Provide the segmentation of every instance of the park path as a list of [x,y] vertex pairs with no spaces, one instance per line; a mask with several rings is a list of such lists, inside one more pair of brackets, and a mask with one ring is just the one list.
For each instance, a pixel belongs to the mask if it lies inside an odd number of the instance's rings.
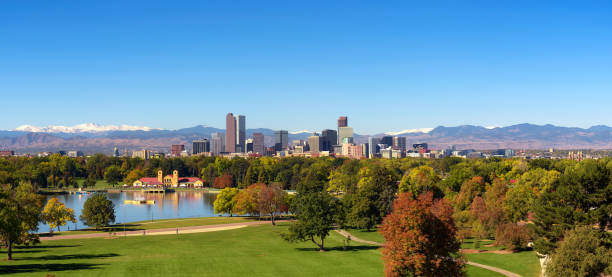
[[[197,233],[217,231],[236,229],[249,226],[265,224],[271,224],[271,221],[254,221],[250,222],[233,223],[209,225],[193,226],[174,228],[166,228],[143,230],[131,231],[121,232],[123,231],[115,232],[94,233],[84,234],[66,235],[46,237],[41,237],[40,240],[43,241],[57,240],[74,239],[101,238],[106,238],[114,236],[116,237],[121,236],[138,236],[163,235]],[[283,222],[287,220],[277,220],[274,222]]]
[[[523,277],[520,275],[512,272],[499,268],[481,264],[468,261],[467,264],[470,265],[486,269],[491,271],[496,272],[505,276],[512,277]],[[348,238],[350,236],[351,241],[354,241],[366,244],[378,246],[383,246],[383,244],[378,242],[370,241],[361,239],[354,236],[345,230],[339,229],[334,230],[341,235]]]

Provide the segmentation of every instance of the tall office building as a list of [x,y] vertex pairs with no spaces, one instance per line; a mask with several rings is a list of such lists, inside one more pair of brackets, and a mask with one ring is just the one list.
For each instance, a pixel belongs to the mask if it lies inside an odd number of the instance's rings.
[[185,150],[185,146],[183,145],[171,145],[171,156],[177,157],[181,155],[181,152]]
[[288,141],[288,131],[284,130],[278,130],[280,131],[275,131],[275,150],[278,151],[286,150],[287,149]]
[[392,147],[394,150],[398,150],[405,151],[406,149],[406,137],[401,137],[395,136],[397,137],[393,137],[392,142]]
[[380,143],[380,138],[369,137],[368,141],[369,149],[369,158],[373,158],[376,157],[379,152],[378,146]]
[[326,129],[322,131],[321,140],[321,151],[333,151],[333,147],[337,142],[337,131],[328,129]]
[[222,152],[225,152],[225,137],[223,133],[217,132],[212,134],[211,143],[211,147],[210,152],[214,155],[218,155]]
[[383,136],[381,139],[380,144],[384,144],[388,146],[392,146],[393,144],[393,137],[391,136]]
[[319,136],[316,133],[312,136],[308,137],[308,142],[309,148],[311,153],[319,153],[321,149],[320,148],[321,137]]
[[250,138],[246,140],[245,145],[246,149],[245,147],[245,153],[253,152],[253,140],[254,139]]
[[348,125],[348,117],[346,116],[340,116],[338,119],[338,128],[343,127],[347,127]]
[[113,152],[113,157],[119,157],[120,155],[119,151],[117,147],[114,147]]
[[223,152],[235,153],[236,151],[236,137],[237,139],[236,130],[236,120],[233,114],[229,112],[226,116],[226,123],[225,144],[225,151]]
[[192,142],[192,154],[196,155],[201,153],[210,152],[210,143],[208,139],[203,139],[201,140],[197,140]]
[[244,115],[239,115],[235,117],[236,129],[236,143],[237,147],[236,152],[247,152],[246,149],[245,143],[246,137],[246,122],[245,124],[246,119]]
[[351,127],[339,127],[338,132],[338,143],[339,145],[347,143],[353,143],[353,128]]
[[262,133],[253,133],[253,152],[256,153],[263,155],[265,155],[264,136]]

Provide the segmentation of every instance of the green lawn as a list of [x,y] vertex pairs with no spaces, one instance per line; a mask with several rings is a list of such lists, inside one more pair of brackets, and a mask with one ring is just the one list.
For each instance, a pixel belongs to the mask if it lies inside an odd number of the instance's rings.
[[[203,217],[201,218],[171,219],[166,219],[151,221],[130,222],[125,225],[125,229],[127,231],[143,230],[180,227],[198,226],[247,222],[257,220],[257,218],[251,217]],[[57,232],[53,233],[54,236],[65,235],[86,234],[100,232],[105,232],[103,231],[96,231],[92,229],[84,229],[86,230]],[[119,224],[106,228],[106,231],[124,231],[124,225]]]
[[364,229],[348,229],[346,230],[354,236],[361,239],[371,241],[382,243],[384,240],[383,236],[375,229],[369,231]]
[[489,253],[467,254],[465,255],[468,260],[474,262],[504,269],[525,277],[539,277],[541,269],[539,261],[533,251],[524,251],[510,254],[495,254]]
[[[14,255],[15,261],[0,261],[0,274],[13,273],[17,276],[45,276],[46,272],[59,276],[382,276],[382,263],[380,251],[375,247],[352,243],[347,250],[342,250],[343,238],[333,232],[325,245],[330,251],[319,253],[311,242],[291,244],[282,240],[278,234],[287,230],[287,223],[278,226],[262,225],[232,230],[197,234],[133,237],[113,239],[95,239],[48,241],[32,248],[18,249]],[[3,250],[0,255],[6,255]]]
[[[380,250],[373,246],[360,244],[353,241],[345,249],[343,237],[333,231],[326,241],[327,252],[320,253],[311,242],[293,244],[283,241],[279,234],[287,230],[288,223],[279,223],[279,227],[267,224],[232,230],[193,234],[137,237],[103,238],[71,240],[47,241],[33,247],[16,249],[14,255],[15,261],[6,261],[0,257],[0,274],[13,274],[17,276],[43,276],[48,273],[58,276],[227,276],[381,276],[383,270]],[[484,253],[466,255],[470,261],[502,268],[528,277],[539,275],[539,264],[533,252],[520,252],[506,255]],[[151,223],[147,221],[133,224],[145,229],[242,222],[254,219],[237,217],[213,217],[192,219],[162,220]],[[473,266],[467,266],[468,276],[502,276],[496,273]],[[371,236],[367,240],[382,239],[378,233],[350,230],[359,237],[366,239],[362,232]],[[2,249],[0,255],[5,256],[6,252]]]
[[469,239],[465,239],[462,241],[461,248],[464,249],[476,249],[474,244],[476,241],[480,241],[480,245],[479,250],[500,250],[505,249],[505,247],[499,246],[494,245],[495,241],[491,240],[487,240],[470,238]]
[[470,277],[503,277],[504,275],[485,269],[479,267],[468,265],[466,267],[467,271],[467,275]]

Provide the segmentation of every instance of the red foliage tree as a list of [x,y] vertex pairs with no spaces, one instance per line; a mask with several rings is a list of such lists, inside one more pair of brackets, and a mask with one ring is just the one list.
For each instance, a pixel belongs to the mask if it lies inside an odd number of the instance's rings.
[[235,209],[239,214],[260,215],[261,211],[259,205],[259,194],[262,189],[266,187],[266,185],[262,183],[257,183],[251,185],[247,188],[240,191],[236,197],[236,205]]
[[258,205],[261,214],[270,215],[271,219],[272,225],[275,225],[275,216],[283,212],[287,212],[288,210],[285,199],[287,194],[282,188],[281,184],[277,183],[274,183],[269,185],[261,187],[258,194]]
[[224,174],[224,175],[218,177],[214,179],[214,182],[213,187],[218,189],[222,189],[227,187],[231,187],[233,184],[233,178],[232,176],[228,174]]
[[465,276],[464,267],[465,262],[459,253],[460,243],[456,238],[457,229],[453,219],[453,209],[449,203],[443,199],[434,200],[432,192],[427,192],[414,199],[410,193],[403,193],[395,200],[392,213],[385,217],[380,231],[386,242],[382,251],[386,276]]

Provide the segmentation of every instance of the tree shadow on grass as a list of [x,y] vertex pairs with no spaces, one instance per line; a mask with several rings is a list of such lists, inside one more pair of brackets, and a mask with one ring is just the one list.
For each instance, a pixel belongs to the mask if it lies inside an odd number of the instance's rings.
[[79,263],[68,263],[64,264],[31,264],[9,265],[0,265],[0,274],[9,274],[24,273],[47,272],[51,272],[73,270],[81,270],[96,269],[105,264]]
[[119,256],[118,254],[112,253],[108,253],[106,254],[79,254],[57,255],[49,255],[37,257],[28,257],[16,259],[17,260],[60,260],[81,259],[89,259],[106,258]]
[[[325,247],[325,251],[327,252],[334,251],[347,251],[345,252],[352,251],[371,250],[380,248],[379,246],[365,245],[359,245],[357,246],[348,246],[342,247],[344,246]],[[318,252],[320,248],[314,247],[310,248],[296,248],[297,250],[302,251],[307,251]]]
[[79,247],[82,245],[46,245],[36,244],[38,245],[25,246],[23,245],[14,247],[14,249],[41,249],[60,248],[75,247]]

